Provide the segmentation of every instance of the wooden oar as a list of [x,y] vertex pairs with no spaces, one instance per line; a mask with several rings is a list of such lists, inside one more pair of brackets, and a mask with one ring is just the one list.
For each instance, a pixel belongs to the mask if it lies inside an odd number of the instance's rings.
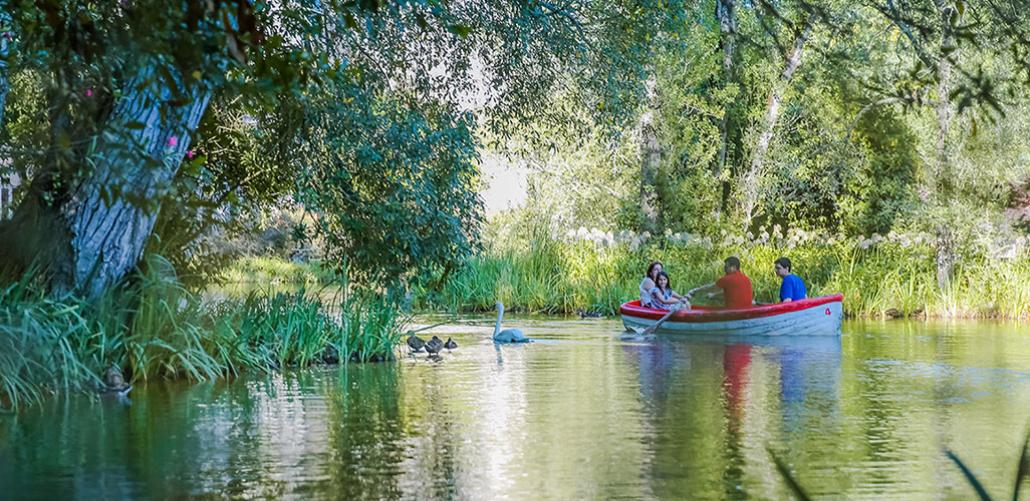
[[634,331],[639,335],[644,336],[653,334],[658,327],[660,326],[675,313],[679,310],[671,310],[661,318],[654,324],[644,329],[640,329],[634,328]]

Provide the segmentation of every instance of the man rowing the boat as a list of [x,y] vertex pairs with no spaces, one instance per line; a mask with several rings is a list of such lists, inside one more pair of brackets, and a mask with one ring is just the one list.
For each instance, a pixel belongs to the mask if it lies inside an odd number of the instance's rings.
[[725,307],[730,308],[747,308],[753,306],[753,291],[751,281],[742,271],[739,259],[733,255],[724,260],[724,275],[715,282],[696,289],[686,295],[689,300],[693,294],[715,289],[719,289],[708,293],[706,297],[710,299],[722,294]]

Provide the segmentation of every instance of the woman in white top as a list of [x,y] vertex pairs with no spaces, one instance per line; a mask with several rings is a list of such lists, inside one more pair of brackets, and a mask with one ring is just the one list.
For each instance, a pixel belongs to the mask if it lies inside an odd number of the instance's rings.
[[640,303],[642,307],[655,307],[652,302],[652,296],[651,291],[656,285],[656,281],[659,273],[663,272],[663,264],[659,261],[652,261],[648,267],[644,277],[639,287],[640,297]]

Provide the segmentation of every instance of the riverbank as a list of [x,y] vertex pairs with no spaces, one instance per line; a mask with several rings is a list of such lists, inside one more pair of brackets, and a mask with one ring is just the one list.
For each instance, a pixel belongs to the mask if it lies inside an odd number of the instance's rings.
[[0,290],[0,410],[37,402],[49,395],[62,391],[90,390],[99,383],[99,374],[112,365],[120,367],[129,382],[138,383],[159,378],[204,380],[237,375],[246,370],[265,371],[347,361],[376,361],[393,359],[405,320],[390,303],[370,296],[353,295],[332,305],[303,289],[295,293],[255,293],[213,301],[151,273],[133,281],[133,285],[112,291],[93,304],[73,298],[52,300],[25,282]]
[[730,239],[722,244],[680,235],[669,235],[642,242],[638,239],[588,232],[589,238],[540,238],[532,241],[497,240],[505,244],[492,244],[451,277],[438,293],[426,293],[423,307],[468,311],[491,310],[496,300],[503,301],[510,310],[566,314],[582,310],[614,315],[622,302],[636,297],[639,280],[650,260],[661,260],[672,278],[673,289],[683,291],[716,280],[721,274],[722,260],[731,254],[740,257],[743,269],[753,280],[756,301],[776,301],[780,282],[773,272],[773,261],[782,255],[792,259],[795,272],[805,280],[811,296],[843,293],[845,313],[853,317],[905,317],[1030,319],[1030,256],[1025,249],[1009,257],[966,256],[957,263],[949,291],[943,293],[937,286],[933,249],[923,240],[903,237],[837,240],[814,238],[800,244],[785,238],[748,243]]
[[[777,300],[779,280],[773,273],[773,261],[782,255],[792,259],[795,273],[804,279],[812,296],[843,293],[845,313],[852,317],[899,318],[981,318],[1030,319],[1030,252],[1024,245],[1008,249],[1005,255],[966,254],[957,261],[950,289],[944,293],[937,285],[934,252],[926,235],[897,235],[847,239],[816,235],[767,236],[751,242],[731,237],[718,244],[679,233],[650,238],[629,234],[618,235],[581,230],[562,239],[538,234],[533,239],[493,233],[482,251],[445,279],[437,290],[415,290],[415,308],[428,311],[475,312],[492,310],[496,301],[503,301],[509,311],[556,314],[575,314],[583,310],[614,316],[622,302],[636,297],[639,279],[650,260],[661,260],[671,276],[674,289],[682,291],[716,280],[721,275],[722,259],[736,254],[753,282],[756,300],[770,302]],[[268,258],[246,258],[233,265],[225,279],[259,276],[262,283],[305,285],[332,283],[334,277],[317,262],[294,263]]]
[[[575,314],[583,310],[614,316],[622,302],[636,297],[639,278],[649,260],[660,259],[672,277],[674,289],[683,291],[719,278],[723,257],[737,254],[753,282],[757,301],[775,301],[780,281],[772,272],[773,260],[786,255],[794,262],[794,271],[804,279],[812,296],[843,292],[845,313],[852,318],[977,318],[1030,319],[1030,257],[1025,253],[1009,258],[965,258],[958,263],[951,288],[946,294],[937,287],[933,251],[929,246],[885,239],[871,244],[868,238],[789,246],[772,243],[743,246],[716,246],[702,241],[684,244],[654,243],[635,246],[630,243],[599,244],[595,242],[544,240],[518,245],[490,245],[444,281],[439,291],[417,290],[416,308],[427,311],[476,312],[493,310],[496,300],[503,301],[509,311],[555,314]],[[264,266],[268,279],[280,284],[330,283],[331,278],[318,283],[319,265],[282,262]],[[239,269],[256,268],[255,263],[240,263]]]
[[[38,401],[53,392],[89,387],[111,363],[123,368],[132,382],[159,378],[212,379],[253,369],[263,371],[346,360],[373,361],[393,358],[405,322],[395,305],[370,297],[355,297],[333,305],[305,290],[339,284],[319,263],[295,263],[267,258],[249,258],[236,263],[225,276],[241,283],[278,284],[300,292],[274,294],[268,289],[211,301],[157,276],[144,276],[130,289],[112,292],[96,305],[72,299],[53,301],[26,284],[15,284],[0,292],[0,408]],[[772,301],[779,287],[771,263],[782,254],[791,258],[813,295],[843,292],[845,312],[851,317],[1030,318],[1030,258],[1025,249],[1008,257],[965,257],[958,263],[950,291],[942,293],[936,285],[933,251],[925,242],[896,238],[839,240],[815,239],[800,243],[774,240],[747,244],[735,240],[718,246],[706,240],[673,235],[647,240],[587,232],[588,238],[492,239],[478,255],[444,279],[438,290],[413,290],[414,309],[424,311],[476,312],[492,310],[498,299],[511,311],[564,314],[586,311],[615,315],[621,303],[636,296],[639,276],[650,259],[662,260],[678,291],[716,280],[725,255],[738,255],[753,281],[758,301]]]
[[264,256],[247,256],[236,260],[218,276],[221,282],[232,284],[256,284],[261,286],[274,285],[311,285],[332,283],[337,281],[336,275],[316,260],[295,262],[276,257]]

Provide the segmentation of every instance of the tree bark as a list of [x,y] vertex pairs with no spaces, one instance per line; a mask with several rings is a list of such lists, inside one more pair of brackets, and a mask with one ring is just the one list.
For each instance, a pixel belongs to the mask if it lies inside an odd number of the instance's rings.
[[13,35],[11,31],[11,18],[7,10],[6,2],[0,2],[0,127],[4,127],[4,114],[6,103],[6,98],[10,90],[9,75],[8,77],[9,68],[8,59],[10,55],[10,47],[13,40]]
[[801,65],[804,45],[809,38],[812,28],[811,18],[807,18],[796,38],[791,51],[787,58],[785,67],[778,80],[771,89],[762,125],[762,130],[756,142],[749,169],[744,179],[743,190],[744,228],[749,227],[755,215],[755,211],[758,205],[759,188],[764,166],[764,160],[774,134],[776,125],[779,117],[783,94],[797,69]]
[[[721,38],[723,82],[724,86],[735,81],[734,66],[734,59],[736,44],[736,35],[737,25],[735,15],[735,0],[716,0],[716,16],[720,25]],[[729,198],[731,188],[730,177],[726,171],[730,138],[729,135],[731,124],[730,120],[734,107],[728,102],[723,111],[723,115],[719,123],[719,148],[716,165],[713,173],[717,179],[721,179],[721,200],[716,215],[717,219],[728,210]]]
[[640,201],[643,220],[643,228],[647,231],[654,233],[657,229],[660,214],[656,186],[657,172],[660,166],[661,158],[661,148],[657,133],[655,121],[656,99],[656,80],[653,75],[647,82],[648,98],[648,110],[642,115],[640,125],[641,175],[640,194]]
[[[157,63],[143,65],[123,88],[121,95],[87,155],[88,168],[84,168],[80,183],[70,179],[59,180],[68,188],[55,193],[46,171],[37,178],[6,232],[28,231],[46,235],[22,248],[39,254],[32,256],[22,249],[23,268],[35,265],[41,268],[52,292],[59,295],[74,293],[93,299],[126,275],[137,265],[158,215],[160,197],[169,187],[190,144],[190,139],[209,103],[212,90],[200,80],[173,76],[175,71],[157,73]],[[52,168],[49,172],[61,177],[60,169]]]
[[[938,1],[942,33],[937,68],[937,97],[935,108],[938,124],[938,131],[935,151],[936,155],[932,184],[935,206],[944,207],[950,204],[953,192],[954,181],[952,172],[950,132],[954,116],[952,105],[950,101],[952,70],[952,58],[956,52],[957,46],[952,27],[952,6]],[[938,287],[945,292],[950,286],[955,258],[955,245],[949,227],[950,221],[945,221],[935,227],[935,245]]]

